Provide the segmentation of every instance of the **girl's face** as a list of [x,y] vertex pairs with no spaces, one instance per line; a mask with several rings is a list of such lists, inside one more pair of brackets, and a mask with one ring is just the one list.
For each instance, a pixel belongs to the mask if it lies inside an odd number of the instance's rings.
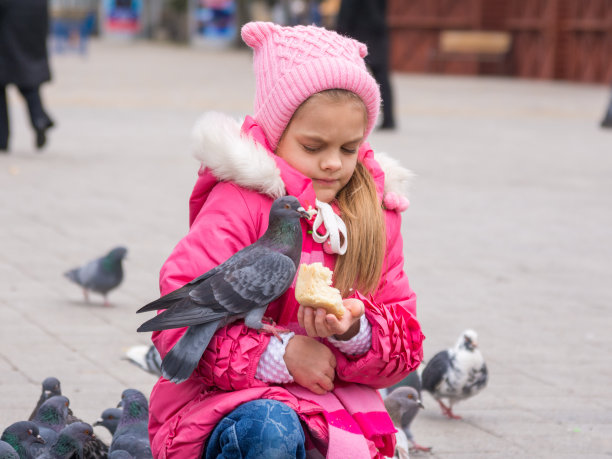
[[317,94],[305,102],[296,112],[292,120],[286,129],[277,147],[276,154],[297,170],[311,179],[318,200],[328,203],[334,199],[336,195],[349,181],[355,169],[358,157],[358,150],[367,127],[365,109],[360,101],[346,98],[340,99],[332,99],[326,95]]

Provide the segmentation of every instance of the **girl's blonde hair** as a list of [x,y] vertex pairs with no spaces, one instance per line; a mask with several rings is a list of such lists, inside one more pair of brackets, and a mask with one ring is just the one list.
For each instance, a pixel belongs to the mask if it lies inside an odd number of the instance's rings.
[[[349,296],[355,288],[362,294],[374,293],[377,289],[380,280],[383,264],[386,241],[386,236],[383,212],[377,195],[374,181],[370,173],[362,163],[358,161],[354,172],[350,180],[338,194],[336,198],[341,212],[341,216],[347,227],[347,250],[344,255],[338,256],[334,270],[334,286],[339,289],[343,297]],[[364,117],[367,116],[365,106],[360,97],[354,93],[343,89],[331,89],[323,91],[312,96],[323,96],[338,101],[344,100],[357,102],[363,107]],[[304,102],[293,115],[299,111]]]

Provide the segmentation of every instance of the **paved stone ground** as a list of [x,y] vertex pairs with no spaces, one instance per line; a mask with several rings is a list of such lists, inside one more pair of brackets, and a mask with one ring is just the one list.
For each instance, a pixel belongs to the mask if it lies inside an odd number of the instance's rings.
[[[475,328],[490,369],[490,384],[482,394],[457,406],[462,422],[443,419],[431,396],[424,395],[425,408],[412,427],[419,443],[434,446],[430,457],[449,459],[530,457],[547,458],[600,458],[612,456],[612,290],[612,132],[597,127],[609,99],[609,87],[520,80],[394,75],[400,128],[394,133],[376,133],[370,138],[376,149],[392,153],[417,174],[411,190],[412,205],[404,220],[406,269],[419,296],[419,315],[426,337],[425,358],[454,343],[463,328]],[[92,42],[89,56],[53,55],[54,81],[42,92],[58,125],[51,133],[48,149],[36,154],[22,101],[11,88],[12,152],[0,158],[0,428],[28,416],[39,394],[41,380],[50,375],[58,376],[77,416],[92,423],[106,407],[115,406],[123,389],[134,386],[148,394],[155,378],[120,359],[128,346],[148,343],[148,336],[134,332],[143,319],[133,312],[157,295],[157,270],[187,228],[187,201],[198,166],[189,153],[189,132],[200,112],[220,109],[238,116],[249,113],[254,93],[249,52],[223,52],[147,44]],[[64,271],[121,243],[129,247],[125,282],[110,298],[114,306],[105,309],[98,297],[85,305],[80,290],[61,277]],[[105,430],[96,431],[108,440]]]

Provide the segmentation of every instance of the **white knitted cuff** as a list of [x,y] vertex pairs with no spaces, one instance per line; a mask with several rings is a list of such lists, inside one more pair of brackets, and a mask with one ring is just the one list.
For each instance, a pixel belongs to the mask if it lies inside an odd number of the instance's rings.
[[285,350],[288,342],[296,333],[290,332],[281,334],[282,342],[278,340],[275,336],[272,336],[266,349],[260,358],[255,375],[256,378],[264,382],[275,383],[286,383],[293,382],[293,378],[287,369],[284,359]]
[[328,337],[327,340],[343,353],[349,355],[358,355],[363,354],[370,350],[372,338],[372,330],[371,325],[366,318],[365,314],[360,317],[360,330],[354,337],[346,341],[338,340],[332,337]]

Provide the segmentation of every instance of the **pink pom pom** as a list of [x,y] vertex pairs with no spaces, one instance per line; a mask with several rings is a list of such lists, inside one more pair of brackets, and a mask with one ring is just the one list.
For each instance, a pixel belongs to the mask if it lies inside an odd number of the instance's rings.
[[398,194],[394,192],[389,192],[384,195],[383,203],[386,209],[390,210],[394,210],[398,212],[402,212],[409,208],[410,203],[408,199],[403,196]]

